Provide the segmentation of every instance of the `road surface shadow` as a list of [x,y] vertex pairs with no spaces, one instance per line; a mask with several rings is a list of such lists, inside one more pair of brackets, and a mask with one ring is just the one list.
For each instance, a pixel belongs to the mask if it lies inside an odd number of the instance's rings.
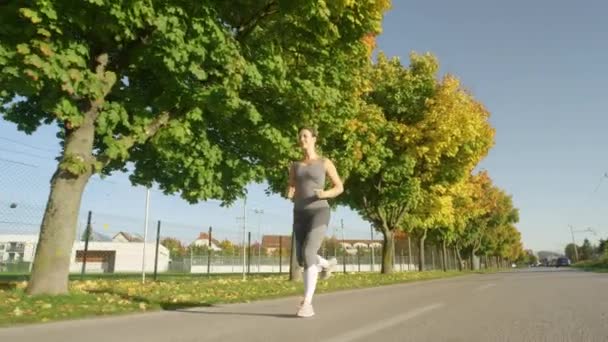
[[178,311],[183,310],[188,308],[205,307],[213,307],[213,305],[209,303],[203,302],[175,302],[177,303],[169,302],[161,302],[160,305],[163,310],[174,311]]
[[528,268],[524,269],[520,269],[511,271],[500,272],[503,273],[521,273],[519,274],[528,273],[554,273],[575,272],[579,272],[583,271],[581,269],[573,268]]
[[209,315],[217,315],[240,316],[245,316],[268,317],[283,318],[288,319],[299,318],[294,314],[280,314],[270,313],[248,312],[227,312],[203,311],[191,310],[177,309],[176,311],[182,313],[194,314]]

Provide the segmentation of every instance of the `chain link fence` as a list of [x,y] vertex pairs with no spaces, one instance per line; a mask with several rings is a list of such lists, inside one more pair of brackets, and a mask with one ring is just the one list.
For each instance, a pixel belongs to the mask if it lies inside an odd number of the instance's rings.
[[[75,277],[87,275],[129,275],[144,274],[149,276],[182,274],[191,275],[245,273],[288,273],[290,268],[291,237],[287,235],[264,234],[257,220],[257,229],[233,227],[209,227],[203,222],[179,222],[165,221],[160,217],[156,217],[153,210],[149,214],[148,229],[144,229],[145,218],[108,212],[90,212],[83,207],[77,224],[74,246],[71,253],[70,272]],[[44,213],[44,201],[48,193],[48,183],[37,166],[4,159],[0,159],[0,275],[13,275],[25,277],[29,274],[34,259],[40,224]],[[337,272],[380,272],[382,265],[382,241],[379,234],[372,231],[368,239],[352,236],[338,237],[334,229],[323,243],[319,253],[327,259],[334,257],[338,260]],[[403,235],[395,240],[394,271],[418,271],[420,262],[418,242]],[[451,249],[444,258],[438,245],[426,244],[424,265],[426,270],[457,269],[457,261]],[[266,215],[272,219],[272,214],[267,211]],[[289,232],[289,226],[282,231]],[[254,216],[252,225],[256,225]]]

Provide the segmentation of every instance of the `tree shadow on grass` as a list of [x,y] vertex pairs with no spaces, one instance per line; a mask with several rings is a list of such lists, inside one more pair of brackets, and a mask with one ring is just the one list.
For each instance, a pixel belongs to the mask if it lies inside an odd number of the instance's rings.
[[15,282],[1,281],[0,282],[0,290],[7,290],[7,291],[16,289],[17,285]]
[[109,294],[118,296],[123,299],[131,301],[142,302],[147,304],[151,306],[158,305],[164,310],[172,311],[181,310],[189,308],[204,307],[213,307],[213,304],[206,302],[179,302],[181,301],[173,302],[164,301],[160,302],[152,301],[145,297],[134,295],[129,295],[123,292],[115,291],[109,289],[105,289],[101,290],[87,290],[88,293],[97,294]]
[[[213,311],[205,310],[205,308],[210,308],[215,307],[212,303],[206,302],[194,302],[190,301],[174,302],[166,302],[168,301],[158,302],[152,301],[147,298],[135,295],[129,295],[122,292],[116,291],[109,289],[105,289],[101,290],[88,290],[87,293],[100,294],[109,294],[118,296],[123,299],[133,301],[146,303],[151,306],[159,305],[162,310],[179,312],[180,313],[192,314],[209,315],[245,316],[269,317],[282,318],[296,318],[295,314],[282,314],[258,312],[237,312]],[[199,311],[195,309],[199,307]]]

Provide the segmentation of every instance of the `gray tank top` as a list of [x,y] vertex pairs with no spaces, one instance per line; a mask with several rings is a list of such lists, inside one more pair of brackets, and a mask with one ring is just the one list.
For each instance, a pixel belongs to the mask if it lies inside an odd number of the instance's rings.
[[325,189],[325,175],[324,158],[319,158],[309,163],[295,162],[292,167],[294,168],[295,180],[294,210],[318,208],[329,207],[328,201],[324,200],[318,199],[314,191],[316,189]]

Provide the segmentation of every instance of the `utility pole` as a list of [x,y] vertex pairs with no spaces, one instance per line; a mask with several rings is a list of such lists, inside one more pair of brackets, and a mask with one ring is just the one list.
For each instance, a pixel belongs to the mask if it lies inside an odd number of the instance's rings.
[[243,200],[243,216],[241,217],[237,217],[237,220],[241,220],[243,221],[242,232],[242,251],[243,255],[242,274],[242,279],[246,281],[246,261],[247,263],[246,256],[246,215],[247,210],[246,207],[246,197],[244,197]]
[[150,188],[147,188],[146,193],[145,209],[144,228],[143,250],[142,253],[143,253],[142,260],[142,284],[146,283],[145,282],[145,278],[146,256],[146,252],[147,234],[148,228],[149,214],[150,192]]
[[246,280],[246,273],[245,269],[247,260],[246,259],[246,216],[247,218],[246,211],[246,196],[243,200],[243,234],[242,239],[243,249],[242,247],[243,253],[243,269],[242,276],[243,280]]
[[595,234],[597,233],[592,229],[593,228],[588,227],[584,230],[577,230],[579,231],[574,230],[573,226],[572,225],[568,225],[570,229],[572,238],[572,243],[574,247],[575,254],[575,258],[576,258],[575,262],[579,261],[579,257],[576,243],[574,234],[576,233],[580,233],[589,232]]
[[571,233],[572,239],[572,243],[574,248],[575,256],[575,260],[573,261],[577,262],[579,258],[578,255],[577,247],[575,241],[574,233],[572,225],[569,225],[569,226]]
[[254,213],[258,215],[258,239],[259,237],[258,246],[258,273],[260,273],[261,263],[261,249],[262,245],[261,224],[261,215],[265,214],[263,209],[254,209]]

